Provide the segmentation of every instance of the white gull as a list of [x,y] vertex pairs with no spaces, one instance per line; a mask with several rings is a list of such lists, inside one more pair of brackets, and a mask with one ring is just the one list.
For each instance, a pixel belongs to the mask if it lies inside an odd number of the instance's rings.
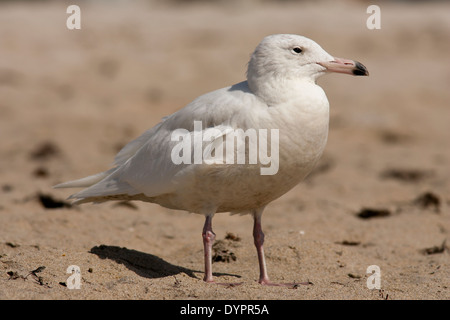
[[[274,285],[268,278],[263,248],[264,236],[261,226],[261,216],[266,205],[286,193],[303,179],[313,168],[322,154],[327,140],[329,119],[329,103],[323,90],[315,83],[318,78],[328,72],[335,72],[356,75],[368,75],[367,69],[359,62],[333,57],[312,40],[299,35],[279,34],[265,37],[254,51],[249,62],[246,81],[202,95],[180,110],[166,117],[159,123],[125,146],[115,157],[114,168],[85,178],[60,184],[54,187],[84,187],[87,188],[71,196],[75,203],[100,202],[111,200],[140,200],[155,203],[168,208],[183,210],[205,215],[205,222],[202,233],[205,257],[205,282],[214,282],[212,271],[212,247],[215,237],[212,227],[212,217],[219,212],[228,212],[253,215],[254,221],[253,235],[259,261],[260,276],[259,284]],[[212,141],[221,141],[241,128],[243,132],[277,132],[276,140],[268,134],[257,142],[260,149],[262,144],[275,145],[277,154],[270,154],[275,168],[273,174],[262,174],[261,169],[268,166],[259,159],[256,163],[229,163],[225,158],[209,162],[195,160],[195,142],[176,156],[187,156],[189,161],[180,162],[174,161],[174,148],[180,147],[180,141],[195,141],[196,135],[208,133],[211,128],[215,129]],[[222,147],[229,156],[229,150],[222,142],[214,146],[216,154]],[[249,160],[252,145],[248,143],[245,147],[245,154]],[[177,132],[187,132],[183,140],[183,134],[174,140],[173,134]],[[203,151],[212,144],[202,141],[201,147]],[[232,159],[239,151],[236,143]],[[247,134],[247,140],[241,136],[241,143],[251,140]]]

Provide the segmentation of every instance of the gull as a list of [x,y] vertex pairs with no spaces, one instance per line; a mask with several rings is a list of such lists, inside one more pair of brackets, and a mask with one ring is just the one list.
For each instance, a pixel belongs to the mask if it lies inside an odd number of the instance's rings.
[[[139,200],[158,204],[164,207],[205,215],[205,220],[202,233],[204,252],[204,282],[215,283],[212,271],[212,246],[216,237],[212,227],[213,215],[223,212],[253,215],[253,235],[259,263],[259,283],[265,285],[284,285],[272,282],[268,276],[263,247],[262,214],[267,205],[293,188],[311,172],[324,150],[328,136],[329,118],[329,102],[323,90],[316,82],[319,77],[331,72],[362,76],[368,76],[367,68],[357,61],[333,57],[314,41],[303,36],[291,34],[277,34],[266,36],[257,46],[248,62],[247,80],[200,96],[180,110],[164,118],[156,125],[128,144],[115,156],[113,169],[80,179],[58,184],[57,188],[79,187],[86,188],[69,197],[77,204],[89,202],[98,203],[111,200]],[[268,148],[271,152],[271,172],[262,172],[270,164],[262,158],[268,155]],[[229,146],[224,141],[230,136],[238,142]],[[245,155],[245,161],[237,162],[236,157]],[[260,149],[255,152],[250,149],[255,146]]]

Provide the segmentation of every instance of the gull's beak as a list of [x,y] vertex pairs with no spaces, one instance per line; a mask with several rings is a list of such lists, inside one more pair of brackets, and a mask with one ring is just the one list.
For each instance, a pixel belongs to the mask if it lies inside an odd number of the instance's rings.
[[364,65],[357,61],[347,59],[337,58],[335,57],[333,61],[320,62],[316,63],[326,68],[326,71],[331,72],[343,73],[352,75],[361,76],[368,76],[369,74],[368,70]]

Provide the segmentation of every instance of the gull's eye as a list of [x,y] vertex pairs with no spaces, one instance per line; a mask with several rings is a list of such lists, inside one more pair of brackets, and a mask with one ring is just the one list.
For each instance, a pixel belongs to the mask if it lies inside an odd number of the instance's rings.
[[295,54],[299,54],[303,52],[302,48],[297,46],[295,47],[293,47],[291,51],[291,52]]

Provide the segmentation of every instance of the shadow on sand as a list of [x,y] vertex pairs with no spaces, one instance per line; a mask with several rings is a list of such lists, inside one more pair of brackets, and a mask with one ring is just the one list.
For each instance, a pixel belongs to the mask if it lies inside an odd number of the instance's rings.
[[[140,276],[148,278],[159,278],[176,275],[180,273],[184,273],[192,278],[199,279],[194,273],[203,273],[203,271],[189,269],[171,264],[160,258],[154,255],[130,249],[115,246],[102,245],[91,248],[89,252],[96,255],[102,259],[109,259],[124,265],[131,270]],[[227,275],[241,278],[239,277],[241,276],[225,273],[214,273],[215,276]]]

